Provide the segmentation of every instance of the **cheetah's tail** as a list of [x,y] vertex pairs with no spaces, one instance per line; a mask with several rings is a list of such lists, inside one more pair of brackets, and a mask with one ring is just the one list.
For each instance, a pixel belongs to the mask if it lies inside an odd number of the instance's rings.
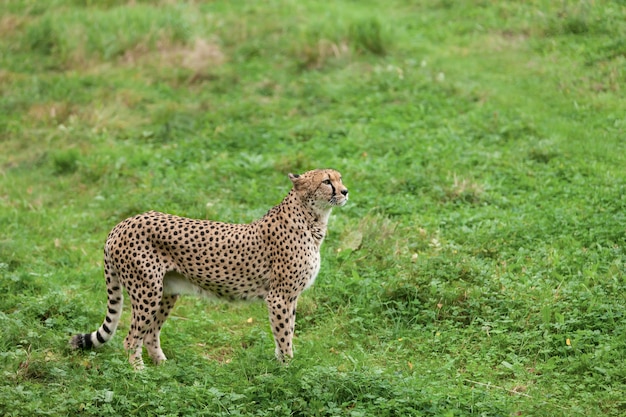
[[105,247],[104,265],[108,296],[107,307],[107,313],[103,323],[95,332],[75,335],[70,339],[69,343],[72,349],[86,349],[97,348],[104,344],[112,338],[118,326],[121,317],[123,304],[123,291],[117,273],[111,263],[108,254],[108,248]]

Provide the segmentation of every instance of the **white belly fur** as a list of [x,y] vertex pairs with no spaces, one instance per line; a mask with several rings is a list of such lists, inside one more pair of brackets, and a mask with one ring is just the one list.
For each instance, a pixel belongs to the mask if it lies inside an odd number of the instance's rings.
[[189,295],[200,296],[213,299],[219,298],[214,294],[194,284],[182,275],[174,271],[170,271],[165,274],[163,285],[164,294],[173,295]]
[[321,266],[321,261],[319,253],[316,253],[313,262],[313,269],[311,278],[310,278],[306,284],[304,289],[308,289],[309,287],[313,285],[318,274]]

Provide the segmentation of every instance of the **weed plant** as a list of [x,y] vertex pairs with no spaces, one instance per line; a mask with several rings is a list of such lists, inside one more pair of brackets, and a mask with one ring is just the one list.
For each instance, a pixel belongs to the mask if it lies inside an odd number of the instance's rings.
[[[625,252],[626,238],[626,103],[623,99],[626,56],[626,6],[620,1],[506,2],[462,1],[254,2],[18,0],[0,3],[0,416],[60,415],[453,416],[558,416],[625,415],[626,382]],[[163,329],[163,348],[170,361],[133,373],[121,346],[129,321],[127,308],[117,337],[96,352],[70,352],[69,335],[96,329],[106,308],[101,253],[106,233],[123,218],[148,210],[234,222],[251,222],[279,202],[289,189],[286,173],[330,166],[341,171],[352,196],[348,205],[332,213],[317,283],[300,298],[293,362],[285,367],[276,364],[264,304],[223,304],[183,297]]]

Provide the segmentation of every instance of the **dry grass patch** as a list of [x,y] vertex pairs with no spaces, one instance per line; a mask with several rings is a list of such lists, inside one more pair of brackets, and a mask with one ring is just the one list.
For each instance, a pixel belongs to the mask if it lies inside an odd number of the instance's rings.
[[24,26],[27,21],[27,17],[8,13],[8,14],[0,17],[0,37],[7,38],[12,36]]
[[342,255],[342,257],[350,254],[356,254],[356,259],[360,261],[365,261],[368,265],[375,260],[383,263],[386,267],[390,267],[394,260],[407,251],[408,237],[397,223],[386,217],[375,215],[367,215],[361,219],[356,228],[352,228],[345,231],[342,235],[339,242],[337,253]]
[[141,98],[131,92],[124,90],[115,94],[115,96],[101,103],[95,103],[89,106],[82,106],[66,102],[53,102],[35,103],[27,110],[29,124],[59,127],[62,129],[71,128],[79,126],[88,129],[93,132],[123,130],[133,126],[140,126],[148,121],[129,109],[139,102]]
[[471,179],[459,177],[457,174],[452,174],[452,183],[445,191],[447,199],[454,202],[462,202],[475,203],[479,202],[484,192],[484,187]]
[[334,42],[326,39],[320,39],[315,42],[301,46],[297,53],[300,67],[308,69],[319,69],[325,66],[329,60],[334,59],[345,58],[350,56],[350,49],[348,44],[345,40],[343,41]]
[[[222,365],[228,364],[232,362],[232,360],[235,355],[235,349],[231,346],[220,346],[203,353],[202,356],[210,362],[216,362]],[[196,344],[203,350],[207,349],[206,344],[202,343]]]
[[195,38],[194,42],[190,45],[159,48],[159,54],[158,61],[162,67],[181,68],[190,72],[188,81],[191,83],[206,78],[213,68],[219,67],[227,61],[226,56],[219,45],[216,41],[202,38]]
[[82,108],[79,114],[80,120],[84,122],[93,132],[120,131],[131,128],[141,126],[148,123],[148,119],[140,116],[137,112],[132,112],[128,109],[133,106],[128,105],[124,98],[125,94],[122,92],[113,100],[102,105]]
[[472,46],[472,49],[483,49],[498,52],[516,50],[524,47],[527,43],[529,38],[529,34],[522,32],[505,31],[501,32],[490,33],[483,37],[481,37],[479,41],[481,48],[478,47],[478,45]]
[[72,104],[65,102],[45,102],[43,103],[34,103],[27,111],[29,122],[36,122],[40,124],[51,124],[55,126],[65,123],[76,111]]
[[170,69],[183,69],[189,73],[187,81],[191,83],[206,78],[212,69],[222,66],[227,61],[227,57],[216,40],[198,37],[188,44],[184,44],[173,42],[166,38],[159,40],[155,48],[151,48],[148,44],[142,43],[124,53],[122,61],[131,66],[150,66],[158,68],[158,71]]
[[124,7],[115,7],[108,9],[93,9],[89,11],[78,9],[67,12],[51,9],[37,19],[30,22],[20,36],[22,48],[51,58],[64,68],[81,68],[93,66],[93,62],[112,61],[145,54],[159,49],[159,45],[182,45],[188,43],[191,38],[190,22],[186,14],[179,8],[141,4],[134,4]]

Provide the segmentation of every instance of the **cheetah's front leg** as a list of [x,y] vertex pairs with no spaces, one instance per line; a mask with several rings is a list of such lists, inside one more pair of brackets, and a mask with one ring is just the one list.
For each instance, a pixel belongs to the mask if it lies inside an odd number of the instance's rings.
[[276,346],[275,351],[276,358],[281,362],[285,362],[286,357],[293,358],[293,344],[292,344],[295,326],[296,307],[297,301],[297,296],[288,296],[274,291],[270,291],[266,298],[266,302],[268,307],[270,322]]

